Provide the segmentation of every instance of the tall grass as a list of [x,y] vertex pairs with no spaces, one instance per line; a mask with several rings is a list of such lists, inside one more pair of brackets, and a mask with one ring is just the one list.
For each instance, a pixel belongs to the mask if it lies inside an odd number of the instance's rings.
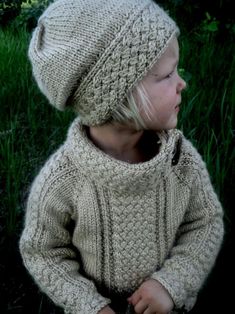
[[[30,183],[46,159],[64,140],[68,126],[75,116],[71,113],[61,113],[52,108],[41,94],[32,78],[30,65],[27,58],[27,49],[30,36],[26,31],[22,30],[15,34],[10,30],[0,30],[0,81],[0,175],[1,179],[0,196],[0,271],[7,273],[5,282],[9,282],[9,275],[15,285],[16,275],[8,266],[6,258],[10,243],[17,255],[17,240],[21,230],[24,210],[24,205]],[[201,37],[196,34],[189,37],[181,37],[181,60],[180,67],[189,87],[184,93],[180,116],[179,127],[198,149],[207,164],[214,186],[224,206],[228,223],[232,204],[232,191],[234,191],[234,165],[235,157],[234,146],[235,70],[235,57],[232,42],[218,43],[213,36]],[[26,291],[9,293],[9,289],[5,289],[5,297],[12,299],[3,304],[7,312],[10,307],[15,314],[14,306],[23,307],[21,299]],[[42,297],[37,306],[42,308]],[[23,290],[21,279],[19,285]],[[39,309],[38,313],[44,312]]]
[[179,126],[184,132],[187,137],[191,139],[194,144],[202,155],[207,165],[214,186],[221,200],[225,206],[226,211],[230,205],[232,188],[234,188],[234,184],[235,166],[234,168],[235,154],[234,146],[235,140],[235,57],[232,42],[217,42],[213,34],[205,36],[188,38],[182,37],[181,54],[181,64],[190,79],[188,82],[188,88],[183,96],[182,109]]
[[0,30],[0,68],[1,78],[0,101],[0,150],[1,158],[0,162],[1,188],[1,204],[0,217],[5,234],[8,235],[14,234],[19,224],[19,215],[22,214],[24,193],[37,170],[43,161],[56,146],[61,142],[67,127],[67,125],[72,115],[59,113],[54,110],[48,105],[46,100],[39,92],[32,78],[30,65],[27,59],[27,48],[29,40],[29,35],[26,31],[22,31],[17,34],[13,34],[11,30]]

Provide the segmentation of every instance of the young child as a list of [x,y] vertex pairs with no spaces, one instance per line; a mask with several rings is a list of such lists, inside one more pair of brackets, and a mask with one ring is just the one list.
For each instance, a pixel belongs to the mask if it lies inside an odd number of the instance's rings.
[[20,242],[20,248],[25,266],[43,291],[67,313],[97,314],[130,313],[165,313],[190,310],[195,303],[198,292],[213,266],[223,238],[222,208],[212,187],[205,165],[197,151],[176,127],[182,92],[186,84],[178,74],[179,51],[177,38],[180,32],[173,20],[152,0],[58,0],[49,6],[39,20],[30,42],[29,53],[35,78],[41,90],[53,105],[59,109],[73,108],[78,115],[70,127],[66,141],[48,160],[33,183],[27,205],[25,226]]

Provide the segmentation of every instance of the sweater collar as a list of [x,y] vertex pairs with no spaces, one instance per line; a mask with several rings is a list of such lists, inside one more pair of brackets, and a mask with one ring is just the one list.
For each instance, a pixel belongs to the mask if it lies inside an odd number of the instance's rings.
[[151,186],[157,184],[164,177],[168,175],[171,170],[173,157],[174,157],[176,148],[181,136],[181,132],[175,129],[173,130],[158,132],[156,138],[156,145],[159,138],[161,143],[160,146],[159,153],[150,160],[142,163],[132,164],[118,160],[108,155],[96,147],[88,138],[84,127],[79,123],[79,119],[76,118],[69,129],[68,136],[66,143],[68,149],[71,153],[70,155],[74,163],[86,177],[95,182],[95,184],[111,188],[113,190],[122,192],[131,190],[132,192],[136,192],[147,189]]

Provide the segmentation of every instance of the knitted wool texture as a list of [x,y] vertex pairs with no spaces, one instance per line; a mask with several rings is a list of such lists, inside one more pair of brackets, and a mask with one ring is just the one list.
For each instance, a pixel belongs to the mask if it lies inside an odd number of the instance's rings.
[[40,18],[31,40],[29,48],[29,57],[31,61],[35,78],[41,90],[47,97],[52,105],[62,110],[67,106],[72,107],[78,114],[82,123],[88,125],[97,125],[109,120],[114,109],[125,100],[127,92],[141,79],[158,59],[166,49],[171,38],[179,32],[175,22],[156,4],[150,0],[58,0],[52,3]]
[[[25,265],[43,291],[47,293],[54,302],[64,308],[66,313],[97,314],[100,309],[110,302],[109,296],[98,293],[96,284],[103,284],[106,288],[120,292],[127,292],[130,296],[146,278],[155,278],[170,292],[177,309],[185,305],[189,310],[193,306],[198,292],[214,263],[221,244],[223,233],[222,211],[221,206],[211,185],[205,165],[197,152],[178,130],[167,131],[159,134],[161,145],[159,153],[150,161],[138,164],[130,164],[112,158],[98,149],[88,140],[83,127],[75,120],[70,129],[65,143],[47,162],[35,180],[29,196],[25,226],[20,242],[20,249]],[[181,142],[179,160],[173,162],[177,145]],[[81,256],[80,263],[77,257],[77,249]],[[75,229],[69,228],[73,220]],[[80,273],[81,268],[86,275]]]

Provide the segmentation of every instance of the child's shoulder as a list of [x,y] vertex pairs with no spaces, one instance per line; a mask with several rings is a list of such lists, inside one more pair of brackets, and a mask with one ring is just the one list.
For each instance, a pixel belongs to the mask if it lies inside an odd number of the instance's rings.
[[56,176],[56,177],[62,175],[67,172],[72,170],[74,167],[73,163],[70,158],[65,145],[64,144],[58,148],[55,152],[51,154],[44,164],[41,170],[40,169],[40,174],[47,177],[47,180]]
[[50,191],[61,191],[61,193],[66,190],[73,190],[69,188],[74,186],[77,181],[79,181],[79,176],[77,167],[74,164],[69,155],[69,153],[65,144],[61,145],[46,161],[40,170],[38,174],[34,180],[32,185],[32,189],[40,191],[40,193],[47,193]]
[[179,161],[175,170],[180,172],[184,174],[185,176],[186,172],[191,178],[195,177],[192,175],[204,170],[202,169],[206,169],[206,165],[197,149],[191,141],[185,137],[185,136],[182,131],[177,130],[179,137],[180,146],[179,149]]
[[80,159],[81,147],[80,148],[81,136],[81,127],[78,119],[75,119],[69,128],[66,139],[62,145],[47,159],[36,178],[35,181],[39,182],[41,186],[42,185],[48,186],[49,185],[58,187],[59,186],[63,187],[73,185],[74,181],[79,182],[83,179],[84,175],[78,162],[76,162],[77,158]]
[[201,167],[202,164],[204,164],[202,157],[197,149],[192,142],[183,135],[183,133],[181,133],[182,135],[182,149],[181,147],[182,154],[182,158],[187,164],[187,162],[193,166],[194,167]]

